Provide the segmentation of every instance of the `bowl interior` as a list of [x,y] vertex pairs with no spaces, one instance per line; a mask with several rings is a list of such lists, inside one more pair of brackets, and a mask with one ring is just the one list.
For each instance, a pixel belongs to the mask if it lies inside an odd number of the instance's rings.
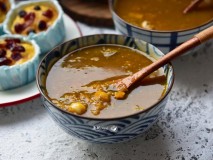
[[[141,51],[145,53],[151,57],[155,59],[157,59],[161,58],[164,54],[158,49],[152,45],[144,41],[137,39],[120,35],[112,35],[106,34],[108,35],[95,35],[82,37],[68,41],[58,46],[51,51],[44,57],[39,66],[37,74],[37,83],[39,90],[44,98],[50,103],[54,106],[55,106],[48,98],[45,87],[46,85],[46,78],[53,64],[64,56],[74,51],[88,46],[95,45],[111,44],[120,45],[136,49]],[[174,73],[173,68],[171,64],[166,64],[163,68],[165,74],[167,78],[167,85],[165,94],[163,98],[162,99],[167,96],[172,87],[174,79]],[[154,105],[149,108],[156,106]],[[142,111],[143,112],[147,110]],[[68,113],[71,114],[73,113]]]
[[112,16],[114,21],[118,21],[114,18],[114,16],[125,24],[127,24],[132,27],[136,29],[149,32],[158,33],[170,33],[181,32],[179,33],[183,32],[187,32],[188,31],[194,33],[192,32],[197,33],[198,31],[192,31],[198,29],[199,29],[199,31],[201,30],[211,26],[213,22],[213,18],[212,18],[204,23],[201,24],[187,29],[177,30],[161,30],[147,29],[140,27],[139,27],[128,22],[122,18],[116,13],[115,8],[116,4],[118,0],[110,0],[108,1],[109,3],[109,7],[113,16]]

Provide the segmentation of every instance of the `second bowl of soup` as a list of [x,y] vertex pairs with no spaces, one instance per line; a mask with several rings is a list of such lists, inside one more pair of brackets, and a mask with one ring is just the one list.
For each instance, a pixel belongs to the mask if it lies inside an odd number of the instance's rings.
[[168,0],[130,0],[132,1],[124,0],[109,0],[109,2],[114,22],[116,29],[123,34],[141,39],[147,42],[152,44],[157,47],[162,51],[166,53],[172,50],[187,40],[191,38],[197,33],[213,25],[213,11],[212,9],[213,5],[212,1],[207,2],[203,2],[200,6],[191,12],[183,15],[183,10],[190,4],[191,0]]
[[89,141],[100,143],[115,143],[131,139],[142,133],[150,127],[158,118],[161,114],[166,104],[168,95],[172,87],[174,79],[173,67],[169,64],[161,68],[153,73],[145,79],[134,86],[126,93],[110,89],[110,86],[118,80],[136,72],[163,56],[163,53],[153,46],[141,40],[135,39],[129,37],[114,35],[95,35],[80,38],[66,42],[52,50],[42,61],[39,67],[37,78],[38,87],[42,95],[42,99],[45,106],[54,120],[66,131],[70,134]]

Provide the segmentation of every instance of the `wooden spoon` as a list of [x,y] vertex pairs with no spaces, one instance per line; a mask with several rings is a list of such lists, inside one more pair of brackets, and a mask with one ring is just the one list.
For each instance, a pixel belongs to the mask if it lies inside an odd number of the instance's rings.
[[195,8],[201,3],[205,0],[194,0],[184,9],[183,13],[186,14]]
[[128,91],[128,88],[138,81],[143,79],[147,76],[153,72],[166,64],[175,58],[181,55],[191,49],[212,38],[213,38],[213,26],[210,27],[202,31],[189,40],[183,43],[179,46],[165,55],[160,59],[154,62],[148,66],[130,76],[121,79],[113,84],[113,88],[118,91]]

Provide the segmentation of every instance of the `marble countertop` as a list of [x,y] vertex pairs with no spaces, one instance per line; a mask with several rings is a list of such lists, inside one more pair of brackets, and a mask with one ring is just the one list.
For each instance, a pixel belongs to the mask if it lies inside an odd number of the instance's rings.
[[[184,160],[213,160],[213,52],[213,45],[207,43],[205,47],[193,54],[185,56],[173,61],[176,77],[174,85],[167,105],[162,116],[156,124],[148,131],[143,135],[131,141],[123,143],[110,145],[104,144],[94,144],[83,141],[69,135],[60,129],[53,121],[42,106],[40,99],[36,99],[23,104],[0,109],[0,160],[17,160],[22,159],[31,160],[59,160],[96,160],[100,159],[107,160],[133,160]],[[100,33],[116,33],[114,30],[91,27],[78,23],[84,35]]]

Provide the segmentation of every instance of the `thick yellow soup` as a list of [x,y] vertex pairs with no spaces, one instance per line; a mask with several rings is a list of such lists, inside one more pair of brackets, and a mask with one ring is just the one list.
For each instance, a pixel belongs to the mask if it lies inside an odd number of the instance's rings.
[[148,108],[158,102],[164,94],[166,83],[166,79],[162,69],[159,69],[143,81],[138,84],[137,87],[131,89],[126,93],[119,91],[111,90],[109,86],[121,78],[122,78],[132,74],[140,70],[144,67],[152,63],[152,60],[143,53],[133,49],[121,46],[105,45],[93,46],[79,50],[64,57],[55,63],[48,74],[46,81],[46,88],[49,99],[56,105],[66,111],[86,117],[111,118],[130,115]]

